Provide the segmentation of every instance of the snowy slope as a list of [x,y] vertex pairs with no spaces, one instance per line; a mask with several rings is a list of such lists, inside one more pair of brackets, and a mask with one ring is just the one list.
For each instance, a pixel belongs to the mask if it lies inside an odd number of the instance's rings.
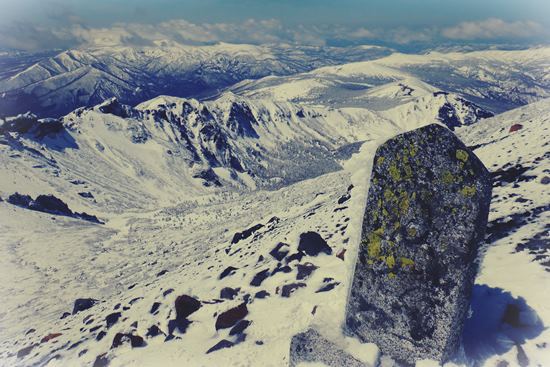
[[[337,131],[344,141],[369,139],[354,156],[342,163],[343,170],[310,178],[272,191],[228,191],[176,198],[161,208],[131,209],[110,216],[104,226],[27,210],[0,202],[2,250],[2,268],[7,270],[1,296],[6,301],[0,320],[3,338],[0,347],[0,359],[7,365],[103,365],[166,365],[244,365],[285,366],[291,335],[312,325],[365,362],[374,366],[379,359],[377,347],[346,338],[340,333],[350,276],[358,243],[372,160],[376,147],[388,138],[418,125],[384,119],[358,129],[354,137],[345,127],[342,110],[325,110],[327,118],[312,118],[300,123],[294,116],[296,105],[247,102],[258,124],[252,126],[266,147],[271,147],[269,138],[316,136],[329,142]],[[547,261],[547,189],[550,100],[546,100],[456,130],[460,137],[472,147],[497,178],[490,220],[491,225],[472,302],[472,315],[464,333],[464,356],[456,362],[460,365],[522,365],[527,357],[529,365],[547,365],[550,361],[550,334],[542,327],[550,323]],[[230,94],[215,102],[204,103],[161,97],[142,104],[134,112],[161,111],[185,117],[185,125],[193,126],[198,111],[206,107],[232,132],[246,132],[230,124],[231,106],[244,101]],[[317,232],[331,248],[331,254],[295,258],[301,233]],[[86,124],[99,123],[100,106],[71,114],[76,131],[88,132]],[[176,315],[176,299],[183,294],[201,301],[200,307],[183,320]],[[240,322],[240,331],[219,322],[220,314],[244,303],[232,315],[252,323]],[[63,312],[71,313],[74,299],[90,297],[100,301],[92,307],[61,319]],[[166,128],[155,130],[140,117],[131,121],[145,123],[153,142],[169,137]],[[125,144],[115,131],[129,119],[108,118],[116,143]],[[92,129],[97,139],[108,139],[103,127]],[[207,352],[225,338],[224,349]],[[303,107],[306,116],[323,110]],[[518,122],[523,128],[510,133],[510,127]],[[239,144],[253,137],[233,137]],[[258,119],[263,108],[270,118]],[[176,324],[182,329],[168,332]]]

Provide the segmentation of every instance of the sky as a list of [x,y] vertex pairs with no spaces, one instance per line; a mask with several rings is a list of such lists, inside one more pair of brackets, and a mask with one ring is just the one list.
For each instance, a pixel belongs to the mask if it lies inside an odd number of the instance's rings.
[[42,50],[56,48],[83,47],[93,45],[149,45],[158,40],[166,40],[186,44],[210,44],[220,42],[264,44],[271,43],[341,46],[363,44],[380,44],[405,49],[442,46],[487,44],[524,46],[550,43],[550,0],[153,0],[0,0],[0,49]]

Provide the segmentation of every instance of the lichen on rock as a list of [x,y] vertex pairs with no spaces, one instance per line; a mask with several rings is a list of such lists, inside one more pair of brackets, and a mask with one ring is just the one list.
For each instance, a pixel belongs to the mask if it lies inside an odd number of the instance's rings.
[[393,138],[379,147],[376,153],[363,225],[362,239],[346,312],[346,331],[366,342],[376,343],[384,353],[399,361],[411,364],[423,359],[433,359],[442,363],[452,358],[459,346],[462,327],[469,305],[469,299],[477,270],[477,256],[479,244],[484,235],[491,196],[491,180],[488,172],[478,158],[449,130],[439,125],[430,125]]

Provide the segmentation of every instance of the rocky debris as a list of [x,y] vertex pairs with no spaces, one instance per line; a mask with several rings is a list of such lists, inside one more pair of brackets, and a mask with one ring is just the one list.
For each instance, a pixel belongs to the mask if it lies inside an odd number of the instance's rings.
[[304,264],[299,264],[296,266],[297,270],[297,274],[296,279],[299,280],[303,280],[308,278],[318,267],[313,264],[309,262]]
[[241,334],[252,322],[248,320],[239,320],[236,325],[230,330],[229,335],[233,336],[234,335]]
[[28,355],[36,346],[37,345],[33,344],[32,345],[25,347],[21,349],[17,352],[17,358],[22,358]]
[[194,298],[187,295],[182,295],[177,297],[175,301],[176,318],[181,319],[187,318],[187,317],[201,308],[201,304],[200,301]]
[[93,199],[94,197],[92,193],[90,192],[79,192],[78,195],[84,198],[89,198]]
[[341,249],[341,251],[340,249],[336,255],[336,257],[337,257],[343,261],[345,260],[345,257],[346,249]]
[[300,262],[301,260],[305,255],[303,252],[299,251],[286,257],[285,262],[288,264],[293,261],[296,261]]
[[146,346],[146,342],[144,340],[141,336],[128,333],[117,333],[114,338],[111,347],[111,349],[113,349],[125,344],[129,342],[132,348],[142,347]]
[[289,366],[294,367],[303,362],[312,363],[321,363],[330,367],[368,367],[368,365],[357,359],[333,343],[322,336],[315,329],[310,329],[305,332],[297,334],[292,338],[290,348],[290,361]]
[[208,350],[206,353],[207,354],[211,353],[218,350],[226,348],[230,348],[234,346],[235,344],[229,340],[223,339]]
[[95,360],[93,366],[94,367],[107,367],[109,364],[109,360],[106,356],[106,353],[100,355],[98,355]]
[[54,339],[62,335],[62,333],[51,333],[45,336],[41,339],[40,343],[44,343]]
[[301,233],[298,248],[298,250],[303,252],[309,256],[316,256],[322,253],[329,255],[332,253],[332,249],[328,244],[318,233],[314,232]]
[[81,298],[75,300],[72,313],[73,315],[81,311],[87,310],[88,309],[92,307],[97,303],[99,302],[98,300],[90,298]]
[[270,275],[269,269],[265,269],[255,274],[255,275],[250,283],[251,286],[256,286],[256,287],[260,286],[263,281]]
[[242,319],[248,314],[248,310],[246,304],[247,303],[243,303],[238,306],[230,309],[220,314],[217,318],[215,325],[216,330],[229,328],[234,326],[238,321]]
[[156,314],[161,304],[160,302],[154,302],[151,308],[150,313],[154,315],[155,314]]
[[469,300],[477,271],[477,258],[479,243],[483,240],[491,197],[491,182],[490,175],[478,158],[447,129],[438,125],[431,125],[394,137],[377,149],[363,224],[362,239],[347,308],[346,322],[347,332],[363,341],[376,343],[383,352],[398,361],[414,365],[417,360],[432,359],[443,363],[452,358],[459,346],[463,324],[469,308]]
[[230,287],[224,287],[220,292],[220,298],[225,299],[232,300],[238,295],[239,289],[235,289]]
[[153,325],[147,329],[146,337],[155,337],[162,334],[163,335],[165,335],[163,331],[156,325]]
[[306,284],[304,283],[298,282],[300,283],[292,283],[284,285],[281,290],[281,296],[287,298],[291,296],[294,291],[300,288],[306,287]]
[[91,222],[103,224],[96,216],[85,213],[86,212],[80,213],[73,212],[69,208],[67,204],[60,199],[52,195],[38,195],[36,199],[33,200],[29,195],[24,195],[17,193],[10,195],[7,201],[11,204],[27,209],[53,214],[71,217],[86,220]]
[[238,268],[237,268],[230,266],[223,270],[218,279],[220,280],[228,276],[229,276],[233,275]]
[[252,235],[258,230],[265,226],[262,224],[257,224],[241,232],[239,232],[235,233],[231,243],[234,244],[238,243],[240,241],[250,237]]
[[348,193],[346,194],[345,194],[338,199],[338,204],[340,205],[344,203],[350,199],[351,197],[352,196]]
[[270,293],[264,290],[257,292],[254,297],[259,299],[263,299],[270,296]]
[[[278,261],[281,261],[288,255],[289,251],[288,252],[289,245],[285,243],[281,242],[280,242],[268,253]],[[283,248],[287,250],[282,250]]]
[[118,322],[122,314],[119,312],[115,312],[108,315],[107,315],[105,319],[107,328],[109,328]]
[[510,133],[517,131],[518,131],[523,128],[523,125],[521,124],[514,124],[510,127],[509,132]]

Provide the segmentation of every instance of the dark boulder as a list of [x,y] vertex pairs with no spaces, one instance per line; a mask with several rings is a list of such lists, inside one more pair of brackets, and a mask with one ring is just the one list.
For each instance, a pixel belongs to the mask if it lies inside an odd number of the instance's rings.
[[231,243],[234,244],[238,243],[240,241],[249,237],[264,226],[265,225],[259,224],[257,224],[241,232],[239,232],[235,233]]
[[98,301],[98,300],[90,298],[84,298],[82,299],[77,299],[75,300],[73,309],[72,313],[73,315],[81,311],[87,310],[88,309],[94,306]]
[[268,253],[278,261],[280,261],[284,259],[289,252],[289,250],[288,252],[289,245],[285,243],[280,242]]
[[114,338],[111,347],[111,349],[113,349],[125,344],[129,342],[132,348],[142,347],[146,346],[146,342],[144,340],[141,336],[128,333],[117,333]]
[[417,360],[432,359],[444,363],[453,357],[459,346],[460,337],[469,306],[469,301],[478,267],[476,261],[480,242],[484,236],[491,197],[491,181],[489,173],[478,158],[447,129],[438,125],[430,125],[393,138],[378,148],[376,152],[362,230],[362,239],[347,307],[346,323],[348,332],[365,342],[375,342],[384,353],[401,362],[414,365]]
[[281,296],[284,297],[288,298],[289,297],[294,293],[294,291],[300,288],[306,287],[306,284],[304,283],[298,282],[300,283],[293,283],[284,285],[281,290]]
[[201,302],[194,298],[186,295],[182,295],[177,297],[175,301],[176,319],[184,319],[201,308]]
[[248,320],[241,320],[230,330],[229,335],[232,335],[230,336],[241,334],[252,322]]
[[207,354],[211,353],[218,350],[226,348],[230,348],[234,346],[234,343],[228,340],[224,339],[223,339],[208,350],[206,353]]
[[107,315],[105,319],[107,328],[109,328],[115,324],[117,323],[121,316],[121,314],[120,312],[117,312]]
[[303,252],[309,256],[316,256],[322,253],[329,255],[332,253],[332,249],[328,244],[318,233],[314,232],[301,233],[298,248],[298,250]]
[[239,291],[239,289],[235,289],[230,287],[224,287],[220,292],[220,298],[224,299],[233,300],[237,295]]
[[20,194],[16,192],[8,197],[7,202],[13,205],[19,206],[20,207],[27,208],[31,205],[32,199],[29,195],[26,195]]
[[256,286],[256,287],[260,286],[263,281],[270,275],[269,269],[265,269],[255,274],[255,275],[250,283],[251,286]]
[[243,303],[238,306],[230,309],[220,314],[217,319],[215,324],[216,330],[222,329],[229,328],[235,325],[238,321],[242,319],[248,314],[248,310],[246,305],[247,304]]
[[221,272],[223,273],[220,274],[218,279],[220,280],[228,276],[229,276],[233,275],[238,268],[237,268],[230,266],[228,267]]

